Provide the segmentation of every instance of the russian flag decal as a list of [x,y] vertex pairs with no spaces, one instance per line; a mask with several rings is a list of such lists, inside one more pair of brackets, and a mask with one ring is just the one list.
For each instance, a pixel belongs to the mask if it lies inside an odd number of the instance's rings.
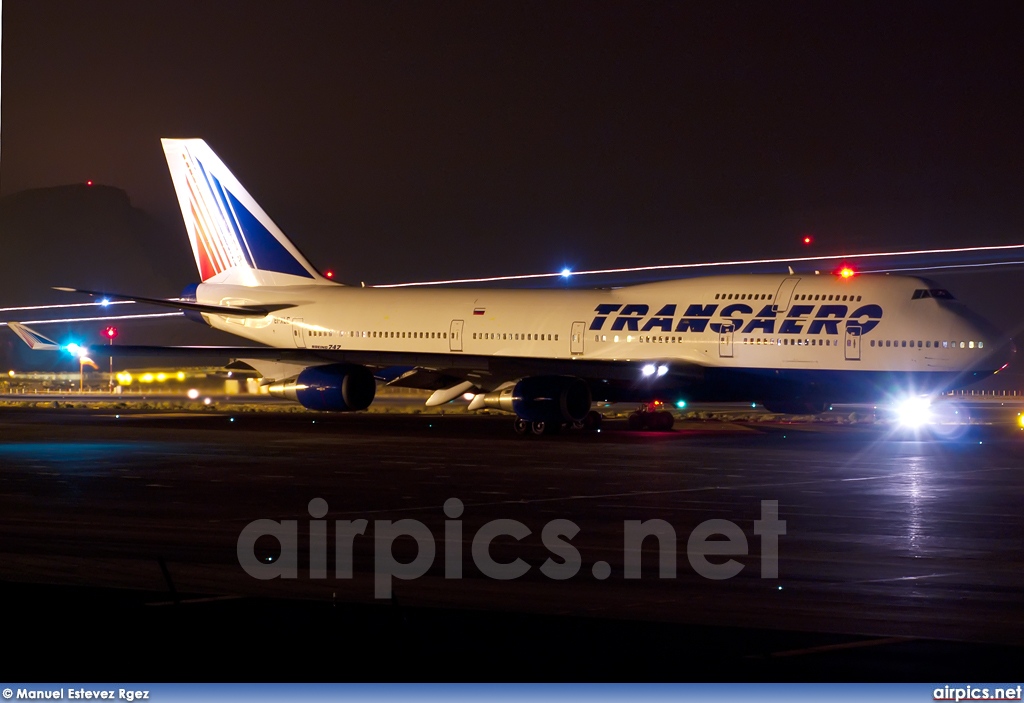
[[481,316],[485,314],[485,308],[475,308],[473,312],[474,316],[475,315]]

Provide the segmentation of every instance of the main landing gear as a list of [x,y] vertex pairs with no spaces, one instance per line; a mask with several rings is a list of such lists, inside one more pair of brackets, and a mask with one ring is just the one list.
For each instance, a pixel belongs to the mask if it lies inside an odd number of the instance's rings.
[[599,431],[603,417],[599,412],[591,410],[582,420],[568,423],[545,421],[529,421],[519,417],[515,419],[513,427],[516,434],[521,436],[530,435],[547,435],[558,434],[564,428],[569,428],[586,432],[592,432]]
[[642,430],[667,431],[671,430],[674,424],[674,417],[669,411],[657,409],[663,406],[659,403],[643,404],[627,418],[630,430]]

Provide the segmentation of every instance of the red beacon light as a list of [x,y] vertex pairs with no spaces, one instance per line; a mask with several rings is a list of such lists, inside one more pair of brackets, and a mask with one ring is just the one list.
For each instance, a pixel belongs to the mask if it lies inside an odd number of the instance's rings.
[[802,241],[804,245],[811,245],[813,242],[813,237],[809,235],[805,235],[804,237],[803,235]]
[[115,339],[118,335],[118,329],[112,326],[104,329],[103,333],[105,337],[111,340]]
[[333,270],[329,269],[324,272],[324,276],[329,279],[333,279],[335,274],[334,274]]
[[843,265],[837,272],[838,276],[843,279],[850,279],[856,275],[856,271],[849,266]]
[[92,179],[86,181],[86,185],[91,187],[94,183]]

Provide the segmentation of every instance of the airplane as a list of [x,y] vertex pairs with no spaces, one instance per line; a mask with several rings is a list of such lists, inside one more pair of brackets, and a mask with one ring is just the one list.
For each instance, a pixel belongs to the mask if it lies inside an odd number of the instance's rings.
[[[260,345],[232,347],[149,347],[117,345],[103,351],[120,356],[215,354],[246,363],[259,372],[270,393],[318,411],[361,411],[372,405],[378,383],[433,391],[425,405],[439,406],[471,393],[470,410],[491,409],[514,413],[517,434],[550,434],[566,426],[597,429],[601,419],[594,402],[641,404],[629,419],[630,428],[671,429],[674,416],[663,407],[702,402],[754,402],[776,413],[818,413],[834,403],[880,403],[932,397],[1004,369],[1015,350],[1010,339],[936,283],[921,277],[857,273],[846,267],[838,275],[764,274],[706,276],[605,289],[560,289],[380,288],[343,285],[322,275],[293,244],[202,139],[161,140],[201,282],[188,287],[179,299],[159,299],[95,291],[62,290],[178,308],[190,318]],[[59,344],[16,322],[9,325],[33,349],[60,349]]]

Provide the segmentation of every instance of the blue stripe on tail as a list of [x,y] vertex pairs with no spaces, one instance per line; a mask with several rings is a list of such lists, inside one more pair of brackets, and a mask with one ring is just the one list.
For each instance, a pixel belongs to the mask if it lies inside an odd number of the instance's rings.
[[271,233],[229,192],[225,190],[243,236],[254,261],[255,269],[294,275],[312,279],[313,277]]

